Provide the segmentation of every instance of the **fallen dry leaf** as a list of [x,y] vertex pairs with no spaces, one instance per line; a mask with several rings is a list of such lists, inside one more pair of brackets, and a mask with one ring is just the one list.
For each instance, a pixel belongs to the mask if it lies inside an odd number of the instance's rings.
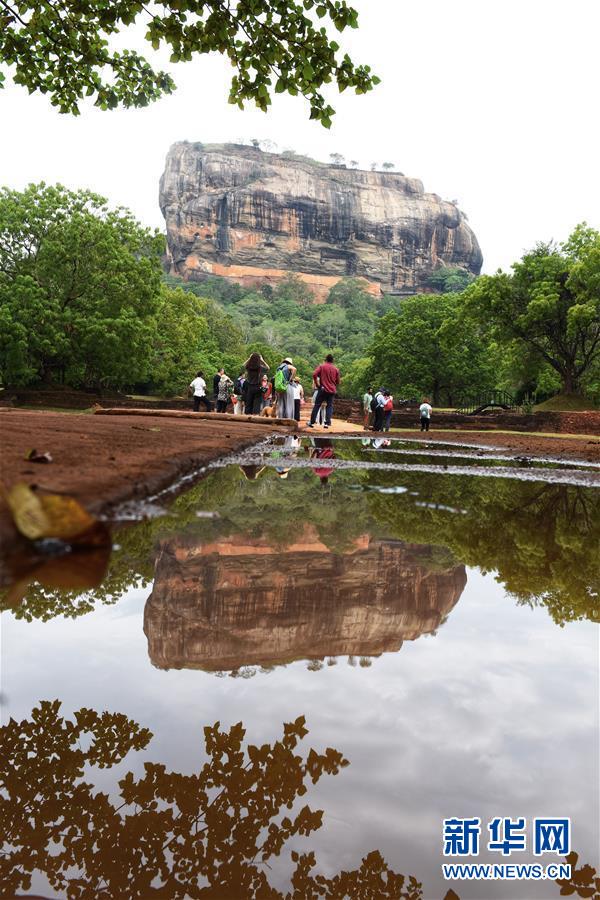
[[32,449],[25,455],[24,459],[31,462],[38,463],[51,463],[53,459],[52,455],[48,452],[38,453],[38,450]]
[[36,493],[25,483],[18,483],[8,493],[6,498],[16,526],[23,535],[31,540],[38,540],[44,538],[58,538],[70,542],[93,528],[98,522],[73,498],[65,495]]

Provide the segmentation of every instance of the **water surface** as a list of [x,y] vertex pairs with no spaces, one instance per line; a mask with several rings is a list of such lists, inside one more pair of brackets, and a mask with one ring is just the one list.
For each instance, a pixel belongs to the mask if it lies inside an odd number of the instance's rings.
[[[369,851],[377,850],[391,870],[420,880],[425,898],[442,898],[448,886],[440,878],[443,817],[572,816],[574,846],[585,861],[598,865],[598,609],[600,518],[597,472],[585,466],[536,466],[477,455],[459,461],[472,469],[505,469],[500,476],[446,473],[458,460],[401,441],[383,446],[321,439],[264,447],[220,467],[169,504],[166,496],[153,501],[164,513],[118,528],[104,583],[92,590],[62,589],[40,569],[21,602],[2,613],[2,722],[28,720],[10,736],[12,752],[34,740],[36,753],[18,757],[24,785],[9,787],[4,808],[13,826],[19,825],[26,791],[36,789],[37,826],[46,834],[76,835],[57,871],[57,849],[26,850],[24,870],[33,869],[32,890],[63,898],[69,879],[81,878],[91,896],[148,896],[149,885],[169,884],[168,896],[196,896],[184,885],[214,879],[256,885],[261,877],[284,894],[295,865],[289,853],[315,851],[314,873],[329,877],[359,868]],[[242,721],[246,734],[218,738],[231,755],[217,775],[210,802],[226,786],[229,805],[212,823],[205,858],[194,857],[193,842],[170,843],[173,823],[163,810],[201,791],[199,783],[176,780],[199,772],[206,759],[204,727],[219,721],[225,731]],[[65,747],[65,724],[81,709],[123,714],[123,719],[87,723],[103,736],[93,765],[84,767],[90,797],[76,801],[77,769]],[[291,817],[306,804],[325,813],[311,833],[286,835],[281,854],[269,856],[269,869],[254,858],[267,830],[269,804]],[[464,883],[452,886],[462,898],[554,898],[560,894],[554,883]],[[298,756],[335,747],[338,752],[303,776],[282,742],[283,726],[304,716],[308,733],[293,752]],[[119,807],[119,781],[129,772],[143,783],[137,801],[119,811],[132,817],[123,833],[118,818],[92,797],[100,789]],[[253,790],[239,778],[239,756],[248,744],[275,749]],[[90,841],[74,810],[92,807],[98,844]],[[562,483],[522,479],[518,473],[533,469],[567,476]],[[21,889],[16,863],[4,857],[3,872]],[[141,830],[140,810],[153,796],[157,804]],[[39,701],[57,698],[62,707],[34,713]],[[50,789],[46,775],[53,764],[62,776]],[[398,468],[378,467],[400,449]],[[147,762],[166,767],[153,772],[151,798]],[[72,743],[88,753],[89,734]],[[249,836],[252,813],[262,827]],[[478,860],[503,861],[484,850]],[[167,870],[157,863],[159,844]],[[135,858],[142,844],[150,856]]]

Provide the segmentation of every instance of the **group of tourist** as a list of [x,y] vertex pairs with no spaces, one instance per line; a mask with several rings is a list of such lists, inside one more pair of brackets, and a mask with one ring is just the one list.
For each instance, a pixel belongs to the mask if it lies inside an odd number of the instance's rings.
[[[377,432],[384,432],[390,430],[394,399],[390,391],[383,387],[374,392],[372,387],[368,387],[363,397],[362,402],[365,429],[370,429]],[[423,398],[419,408],[421,431],[429,431],[430,422],[432,413],[432,407],[428,398]]]
[[[269,379],[269,366],[259,352],[254,352],[246,361],[235,383],[221,367],[213,378],[213,395],[216,412],[225,413],[230,404],[233,414],[268,415],[300,421],[301,407],[305,399],[305,393],[290,355],[285,357]],[[340,381],[340,372],[334,364],[333,356],[329,353],[323,362],[313,371],[313,407],[308,427],[314,427],[317,421],[327,429],[332,425],[333,403]],[[188,387],[193,397],[193,409],[197,413],[202,405],[207,412],[213,411],[213,404],[207,394],[206,380],[203,371],[199,371]]]
[[[270,378],[268,373],[270,368],[259,352],[254,352],[246,361],[235,382],[220,368],[213,378],[213,395],[216,412],[225,413],[231,404],[233,414],[264,415],[300,421],[301,406],[305,399],[305,393],[290,355],[284,358]],[[308,427],[313,428],[317,423],[326,428],[331,427],[334,401],[339,387],[340,375],[332,354],[327,354],[323,363],[317,366],[313,373],[312,409]],[[363,396],[362,405],[364,417],[364,427],[377,432],[385,432],[390,430],[394,402],[393,394],[386,388],[382,387],[375,391],[370,386]],[[210,413],[214,407],[206,392],[207,385],[202,371],[198,371],[188,388],[193,395],[193,409],[197,413],[202,405]],[[426,397],[419,407],[421,431],[428,431],[432,412],[431,404]]]

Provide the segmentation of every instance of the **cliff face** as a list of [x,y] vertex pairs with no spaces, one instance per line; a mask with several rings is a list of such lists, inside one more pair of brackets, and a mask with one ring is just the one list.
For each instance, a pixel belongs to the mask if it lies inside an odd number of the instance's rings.
[[465,566],[433,571],[426,566],[431,548],[386,541],[370,541],[368,535],[357,541],[353,552],[340,555],[331,553],[308,528],[296,543],[279,550],[258,539],[239,535],[211,544],[200,545],[193,539],[182,537],[162,543],[157,557],[154,587],[145,607],[144,626],[151,663],[160,668],[196,668],[226,671],[249,665],[268,665],[300,659],[316,659],[339,655],[369,656],[400,650],[403,640],[413,640],[436,629],[458,601],[466,583]]
[[371,292],[413,292],[424,288],[428,277],[437,266],[460,266],[478,275],[483,258],[476,238],[458,207],[424,191],[421,181],[398,174],[357,170],[271,154],[240,145],[209,145],[181,142],[170,147],[160,185],[160,206],[166,221],[169,259],[172,273],[198,280],[210,274],[222,275],[249,286],[276,282],[292,271],[311,284],[317,299],[323,299],[330,287],[342,277],[365,277]]

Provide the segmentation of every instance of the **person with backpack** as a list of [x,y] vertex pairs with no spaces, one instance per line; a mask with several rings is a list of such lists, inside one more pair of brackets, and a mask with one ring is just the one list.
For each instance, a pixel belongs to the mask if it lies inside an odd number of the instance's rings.
[[242,370],[239,375],[234,384],[234,395],[236,399],[233,408],[234,414],[241,414],[244,409],[244,396],[247,389],[247,381],[244,370]]
[[430,421],[432,412],[432,408],[427,398],[423,398],[423,401],[420,406],[420,415],[421,431],[429,432]]
[[372,430],[377,431],[383,431],[384,409],[386,398],[386,391],[383,389],[379,389],[375,394],[371,402],[371,409],[373,413],[373,423]]
[[250,414],[259,415],[261,411],[263,393],[261,389],[263,376],[270,368],[259,352],[253,352],[244,364],[247,374],[245,402],[245,413]]
[[277,405],[277,418],[294,419],[294,390],[293,383],[297,370],[293,365],[292,357],[286,357],[276,369],[273,384]]
[[331,426],[333,411],[333,402],[336,395],[340,380],[340,375],[339,371],[335,365],[333,356],[330,352],[325,358],[325,362],[318,366],[313,373],[313,380],[317,393],[308,427],[314,427],[321,404],[325,401],[326,407],[326,414],[324,428],[328,428]]
[[384,392],[385,400],[383,409],[384,413],[383,431],[389,431],[390,429],[392,415],[393,409],[393,396],[389,393],[386,395]]

